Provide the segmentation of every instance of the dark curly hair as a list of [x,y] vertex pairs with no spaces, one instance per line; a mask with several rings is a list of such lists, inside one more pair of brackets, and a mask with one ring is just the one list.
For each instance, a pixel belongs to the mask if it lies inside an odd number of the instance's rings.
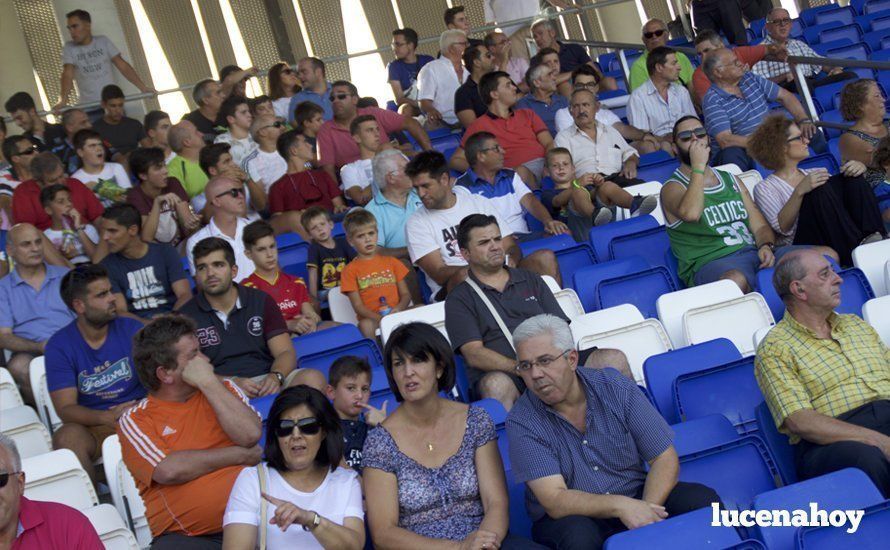
[[785,155],[789,130],[794,122],[782,115],[767,116],[763,121],[749,137],[747,149],[752,157],[765,167],[771,170],[779,170],[785,163]]

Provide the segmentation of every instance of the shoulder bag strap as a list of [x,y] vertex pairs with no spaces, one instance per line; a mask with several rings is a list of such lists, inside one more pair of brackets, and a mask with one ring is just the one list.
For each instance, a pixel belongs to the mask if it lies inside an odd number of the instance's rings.
[[507,328],[503,320],[489,299],[484,292],[478,285],[468,274],[465,280],[480,298],[494,318],[497,323],[499,328],[502,332],[515,353],[515,348],[511,332]]

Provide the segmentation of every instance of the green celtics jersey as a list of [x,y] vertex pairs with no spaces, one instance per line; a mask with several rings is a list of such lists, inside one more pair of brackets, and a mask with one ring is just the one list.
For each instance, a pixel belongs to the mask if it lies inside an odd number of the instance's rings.
[[[672,250],[678,261],[679,276],[690,286],[694,284],[693,277],[702,266],[714,260],[727,256],[743,248],[754,244],[754,239],[747,223],[749,216],[733,175],[728,172],[712,169],[718,180],[718,185],[704,189],[704,208],[700,219],[696,222],[690,223],[679,220],[666,226]],[[665,183],[676,182],[686,188],[689,184],[689,180],[678,168]]]

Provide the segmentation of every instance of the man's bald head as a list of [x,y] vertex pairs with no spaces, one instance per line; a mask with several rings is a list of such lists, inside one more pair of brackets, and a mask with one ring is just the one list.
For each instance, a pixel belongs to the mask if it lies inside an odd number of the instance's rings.
[[226,190],[241,185],[229,176],[219,175],[214,177],[209,180],[205,187],[204,192],[208,202],[213,200],[219,193],[226,191]]
[[17,266],[34,267],[44,262],[43,245],[43,233],[31,224],[25,223],[19,223],[12,227],[7,236],[7,252]]
[[7,237],[7,246],[14,244],[26,239],[31,239],[39,237],[41,233],[35,226],[29,223],[20,223],[13,226],[9,231]]

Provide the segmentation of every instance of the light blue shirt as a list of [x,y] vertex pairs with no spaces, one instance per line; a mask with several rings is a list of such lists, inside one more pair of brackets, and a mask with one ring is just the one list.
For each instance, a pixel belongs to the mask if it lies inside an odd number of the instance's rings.
[[378,233],[378,246],[389,248],[400,248],[407,247],[407,242],[405,228],[408,218],[423,205],[415,190],[411,189],[408,194],[405,207],[397,205],[386,198],[374,184],[373,187],[373,198],[364,208],[374,215],[377,221]]
[[288,122],[293,120],[295,110],[298,104],[305,101],[310,101],[322,107],[323,111],[323,119],[327,121],[333,118],[332,104],[330,100],[331,84],[327,82],[327,87],[324,93],[320,95],[313,91],[308,89],[304,89],[292,96],[288,108]]
[[63,276],[68,272],[67,268],[46,264],[46,275],[40,288],[36,290],[19,276],[17,269],[13,269],[8,275],[0,280],[0,328],[11,328],[15,336],[35,342],[42,342],[75,319],[75,315],[64,303],[60,295],[60,287]]

